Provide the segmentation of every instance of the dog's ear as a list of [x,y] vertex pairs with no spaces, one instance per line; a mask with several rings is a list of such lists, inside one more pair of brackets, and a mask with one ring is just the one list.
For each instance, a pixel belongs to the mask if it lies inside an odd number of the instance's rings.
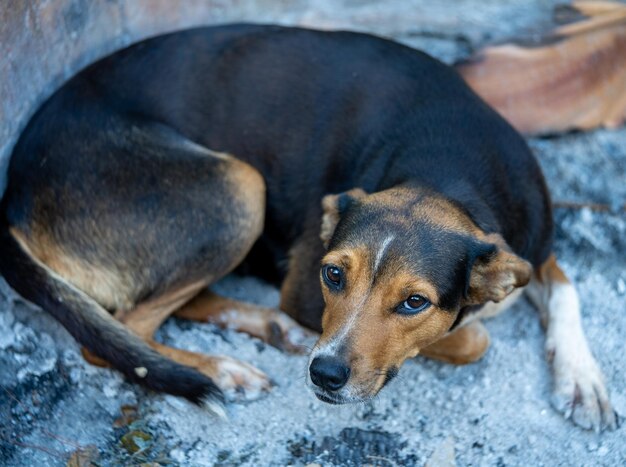
[[532,269],[530,263],[511,252],[509,247],[500,235],[489,235],[484,238],[488,242],[478,241],[474,244],[470,253],[467,286],[465,296],[468,304],[483,304],[489,301],[500,302],[505,298],[515,289],[526,285],[530,280]]
[[339,194],[326,195],[322,200],[322,205],[323,211],[320,236],[325,248],[327,249],[339,221],[341,217],[354,202],[360,198],[363,198],[367,194],[360,188],[355,188]]

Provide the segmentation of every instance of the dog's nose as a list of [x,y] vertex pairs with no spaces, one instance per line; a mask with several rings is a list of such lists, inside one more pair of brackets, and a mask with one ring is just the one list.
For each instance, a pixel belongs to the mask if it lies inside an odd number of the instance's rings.
[[311,363],[309,368],[311,380],[318,387],[331,391],[336,391],[342,388],[348,380],[350,375],[350,368],[344,365],[339,359],[332,357],[315,357]]

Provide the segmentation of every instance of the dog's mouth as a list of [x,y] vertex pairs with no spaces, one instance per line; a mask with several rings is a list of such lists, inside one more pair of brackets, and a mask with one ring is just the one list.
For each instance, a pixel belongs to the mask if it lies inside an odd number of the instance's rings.
[[344,395],[337,393],[331,393],[323,390],[313,389],[313,392],[318,399],[323,402],[333,405],[340,405],[347,404],[364,402],[369,400],[375,397],[375,394],[364,396],[355,396],[350,394]]
[[348,385],[340,390],[336,391],[329,391],[313,384],[309,379],[306,384],[320,401],[333,405],[339,405],[365,402],[375,398],[382,388],[397,375],[397,369],[393,367],[387,373],[381,385],[380,380],[372,381],[365,388],[352,385]]
[[321,401],[329,404],[336,405],[340,405],[346,403],[346,401],[342,398],[340,398],[336,396],[332,396],[315,391],[314,393],[317,398]]

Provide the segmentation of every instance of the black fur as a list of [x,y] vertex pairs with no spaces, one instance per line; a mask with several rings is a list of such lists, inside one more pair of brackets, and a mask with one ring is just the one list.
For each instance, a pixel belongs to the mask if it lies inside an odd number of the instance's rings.
[[[260,244],[280,259],[302,233],[308,216],[319,214],[319,201],[325,193],[338,193],[358,186],[371,193],[412,180],[457,200],[488,231],[499,230],[517,254],[539,266],[551,251],[552,222],[549,199],[540,169],[521,136],[469,89],[456,72],[425,54],[393,42],[368,35],[348,32],[323,32],[274,26],[237,25],[224,27],[196,29],[155,38],[129,48],[88,68],[52,99],[71,92],[76,100],[102,97],[113,111],[136,114],[169,125],[194,141],[212,149],[230,152],[260,170],[268,183],[268,205],[266,231]],[[43,118],[64,117],[47,112]],[[75,112],[67,106],[59,112]]]
[[[169,171],[149,170],[148,157],[132,157],[144,145],[133,141],[131,151],[117,141],[119,135],[145,125],[162,127],[211,149],[230,152],[259,170],[268,185],[265,230],[247,260],[251,269],[279,282],[286,276],[289,255],[297,257],[291,294],[283,295],[282,306],[310,327],[319,328],[323,304],[319,286],[319,261],[325,251],[319,238],[322,196],[359,187],[370,193],[409,183],[445,196],[462,207],[485,232],[499,232],[516,253],[538,267],[551,252],[553,229],[549,198],[540,169],[521,136],[468,88],[453,70],[425,54],[390,41],[368,35],[348,32],[323,32],[274,26],[237,25],[190,30],[152,39],[130,47],[87,68],[57,92],[33,118],[19,140],[10,163],[5,213],[11,225],[22,225],[33,209],[29,192],[59,181],[59,189],[49,209],[60,209],[58,200],[68,173],[86,177],[98,165],[96,177],[123,191],[128,183],[122,175],[150,172],[156,187]],[[438,258],[467,248],[466,239],[423,228],[422,242],[413,253],[432,258],[424,271],[457,293],[449,295],[447,306],[452,306],[467,270],[455,263],[442,268]],[[63,320],[65,306],[54,300],[55,290],[33,265],[18,271],[15,259],[2,259],[2,270],[16,289]],[[199,227],[197,239],[216,226],[193,218],[201,203],[179,225]],[[157,246],[176,252],[178,230],[164,230]],[[353,228],[376,235],[373,219],[365,215],[353,220]],[[167,216],[178,216],[185,207],[184,199],[168,207]],[[142,205],[157,207],[170,198],[142,197]],[[16,254],[5,234],[2,254]],[[187,183],[184,176],[175,179],[175,187]],[[128,376],[131,365],[118,361]],[[86,333],[98,333],[87,322]],[[194,178],[201,193],[203,180]],[[76,306],[94,307],[82,300]],[[90,197],[93,191],[78,195]]]
[[[32,260],[9,233],[7,223],[4,216],[0,221],[0,272],[11,286],[20,294],[50,313],[67,329],[77,341],[83,344],[93,353],[106,360],[129,379],[150,389],[183,397],[197,404],[208,402],[223,404],[223,394],[210,378],[191,368],[171,361],[152,349],[144,342],[111,317],[108,312],[87,296],[67,283],[55,278],[43,267]],[[147,370],[146,377],[140,378],[134,370],[140,366]]]

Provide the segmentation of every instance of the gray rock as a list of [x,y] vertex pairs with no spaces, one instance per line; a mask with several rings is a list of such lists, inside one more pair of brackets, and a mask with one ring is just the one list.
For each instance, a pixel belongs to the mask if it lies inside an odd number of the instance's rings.
[[[25,466],[62,466],[78,446],[96,445],[100,449],[99,465],[118,465],[132,462],[119,441],[129,428],[112,426],[124,405],[137,405],[139,430],[158,440],[143,462],[169,458],[183,465],[212,465],[218,461],[250,465],[283,465],[293,458],[288,442],[304,437],[301,463],[318,462],[317,455],[326,437],[337,442],[326,447],[330,455],[337,447],[337,459],[355,459],[369,452],[380,452],[383,458],[413,459],[414,464],[423,465],[445,438],[453,437],[458,465],[622,465],[626,456],[624,428],[600,436],[578,429],[550,408],[550,377],[543,353],[543,335],[535,310],[523,299],[504,315],[487,322],[493,346],[482,361],[459,369],[421,358],[406,363],[397,377],[370,406],[328,406],[316,400],[302,384],[308,358],[286,355],[247,336],[229,331],[219,332],[212,326],[169,320],[158,335],[167,344],[191,350],[236,356],[259,367],[278,382],[271,395],[255,403],[228,406],[229,423],[221,422],[179,399],[148,393],[123,381],[115,371],[87,366],[72,338],[51,317],[21,302],[0,279],[0,465]],[[516,0],[460,1],[393,0],[387,3],[368,0],[266,2],[239,2],[248,19],[263,8],[260,19],[273,15],[286,23],[369,30],[421,46],[449,62],[463,57],[485,42],[539,29],[550,17],[552,2]],[[626,327],[626,216],[623,211],[605,212],[559,208],[554,212],[557,225],[555,249],[567,273],[576,282],[581,298],[584,325],[592,350],[604,371],[616,411],[626,415],[626,375],[623,356]],[[603,130],[529,141],[544,168],[554,200],[617,205],[626,203],[626,128],[611,132]],[[278,304],[278,291],[254,279],[228,277],[217,286],[220,291],[268,305]],[[340,435],[347,428],[389,434],[357,443]],[[83,20],[79,15],[68,19],[69,27],[78,28]],[[135,12],[129,21],[141,21],[142,14]]]

